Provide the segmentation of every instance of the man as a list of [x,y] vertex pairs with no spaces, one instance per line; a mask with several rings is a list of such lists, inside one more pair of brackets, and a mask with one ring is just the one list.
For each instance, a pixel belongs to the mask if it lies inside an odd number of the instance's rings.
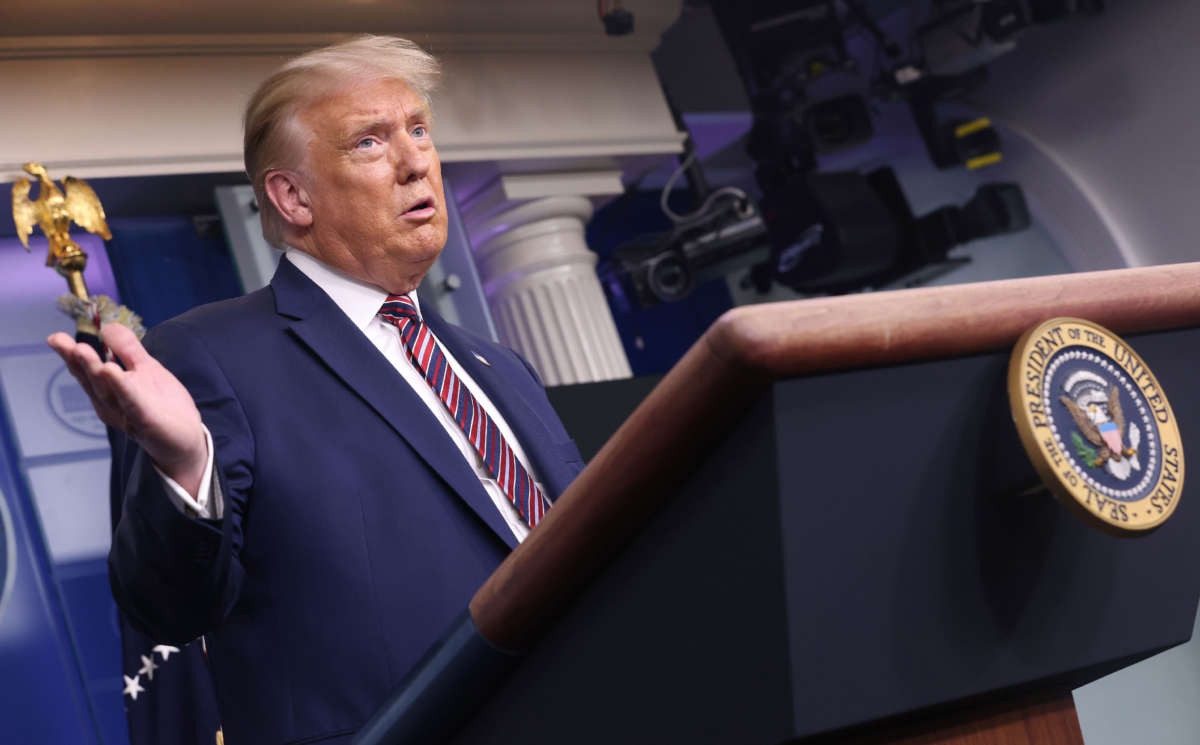
[[127,329],[106,326],[102,337],[125,367],[99,360],[93,350],[58,333],[48,340],[87,391],[102,419],[135,441],[122,460],[126,496],[109,559],[112,592],[127,615],[154,638],[174,644],[205,637],[227,743],[346,742],[467,603],[474,591],[581,469],[580,455],[550,407],[534,371],[513,352],[445,323],[417,300],[414,291],[445,245],[448,222],[428,96],[438,74],[435,60],[401,39],[366,37],[298,57],[262,84],[246,110],[245,161],[262,209],[265,236],[288,251],[269,287],[244,297],[195,309],[147,334],[145,349]]

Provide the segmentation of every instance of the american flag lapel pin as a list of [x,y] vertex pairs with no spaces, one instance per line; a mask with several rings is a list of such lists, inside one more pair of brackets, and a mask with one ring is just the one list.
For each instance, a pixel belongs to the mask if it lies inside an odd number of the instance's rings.
[[472,351],[473,356],[481,363],[486,366],[490,366],[490,362],[478,352],[473,350]]

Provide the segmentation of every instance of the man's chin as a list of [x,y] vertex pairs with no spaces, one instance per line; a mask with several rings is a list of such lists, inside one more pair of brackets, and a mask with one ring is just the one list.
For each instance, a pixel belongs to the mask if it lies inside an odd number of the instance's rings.
[[426,225],[409,235],[403,246],[398,246],[393,254],[398,260],[402,267],[419,271],[423,274],[435,263],[440,256],[446,244],[447,235],[445,230],[439,230],[436,226]]
[[414,261],[406,262],[396,268],[385,278],[379,278],[376,282],[390,294],[406,294],[416,290],[440,254],[440,250],[430,257]]

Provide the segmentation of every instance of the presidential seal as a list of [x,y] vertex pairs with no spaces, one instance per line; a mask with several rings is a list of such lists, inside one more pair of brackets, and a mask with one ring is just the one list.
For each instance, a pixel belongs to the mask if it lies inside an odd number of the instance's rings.
[[1057,498],[1088,523],[1114,534],[1143,534],[1161,525],[1174,512],[1183,489],[1184,461],[1178,425],[1165,393],[1144,361],[1119,336],[1091,322],[1074,318],[1058,318],[1046,321],[1025,333],[1016,345],[1009,365],[1008,388],[1012,413],[1022,444],[1046,486]]

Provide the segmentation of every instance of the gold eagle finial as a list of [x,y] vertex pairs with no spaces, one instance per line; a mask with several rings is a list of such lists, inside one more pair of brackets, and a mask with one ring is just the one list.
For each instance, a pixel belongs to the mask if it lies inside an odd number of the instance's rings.
[[23,165],[25,171],[39,180],[39,191],[36,201],[28,198],[33,184],[27,179],[21,178],[15,182],[12,190],[13,216],[18,236],[28,251],[28,239],[35,225],[40,226],[48,238],[49,246],[46,264],[55,268],[71,282],[76,277],[80,284],[78,290],[72,282],[72,292],[83,299],[87,298],[80,275],[86,262],[86,254],[68,237],[72,221],[81,227],[106,239],[112,238],[101,203],[93,190],[85,181],[68,176],[63,181],[64,188],[60,190],[41,163],[30,162]]

